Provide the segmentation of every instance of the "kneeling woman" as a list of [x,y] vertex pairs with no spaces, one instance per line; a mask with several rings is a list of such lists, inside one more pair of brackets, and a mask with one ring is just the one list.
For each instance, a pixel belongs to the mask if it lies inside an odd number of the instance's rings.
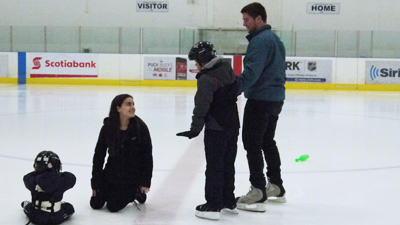
[[[123,94],[115,97],[112,102],[110,108],[109,117],[104,119],[104,124],[101,129],[93,158],[93,163],[91,184],[93,192],[91,199],[90,204],[93,209],[101,209],[107,202],[107,209],[112,212],[116,212],[122,209],[131,202],[136,200],[140,203],[144,203],[151,184],[153,166],[152,149],[152,145],[149,131],[146,125],[135,113],[133,97],[127,94]],[[108,149],[108,160],[103,170],[103,167]]]

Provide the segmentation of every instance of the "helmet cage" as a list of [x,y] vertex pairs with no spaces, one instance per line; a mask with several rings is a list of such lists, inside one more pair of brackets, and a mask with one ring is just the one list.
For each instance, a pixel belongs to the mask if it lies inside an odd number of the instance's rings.
[[48,171],[60,172],[61,168],[61,162],[57,154],[51,151],[43,151],[39,153],[35,159],[34,166],[35,171],[39,173],[40,173]]

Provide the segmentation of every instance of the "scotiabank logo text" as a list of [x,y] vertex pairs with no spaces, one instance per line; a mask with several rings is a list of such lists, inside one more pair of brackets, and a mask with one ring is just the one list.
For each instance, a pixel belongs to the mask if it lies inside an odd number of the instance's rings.
[[[92,61],[88,62],[78,62],[74,60],[73,61],[69,61],[65,60],[57,61],[46,60],[45,63],[45,67],[59,67],[78,68],[96,68],[96,62]],[[34,68],[33,66],[32,69],[37,69],[41,68],[41,62],[40,64],[41,57],[37,57],[33,59]]]
[[61,61],[53,61],[47,60],[45,61],[46,67],[71,67],[88,68],[96,68],[96,63],[92,61],[88,62],[76,62],[75,60],[71,62],[65,61],[67,60]]

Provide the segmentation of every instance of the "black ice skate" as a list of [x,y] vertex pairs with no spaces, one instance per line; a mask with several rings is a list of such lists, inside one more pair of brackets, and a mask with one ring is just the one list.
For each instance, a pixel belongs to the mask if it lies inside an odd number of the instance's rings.
[[220,216],[220,209],[216,207],[211,206],[206,203],[207,204],[200,205],[196,207],[196,211],[195,215],[200,218],[208,219],[213,220],[219,220]]

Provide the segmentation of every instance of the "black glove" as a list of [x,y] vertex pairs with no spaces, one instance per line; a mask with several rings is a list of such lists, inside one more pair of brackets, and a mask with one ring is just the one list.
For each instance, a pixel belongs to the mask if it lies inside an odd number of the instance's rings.
[[195,132],[190,130],[190,131],[181,132],[176,134],[178,136],[184,136],[189,138],[190,139],[195,137],[199,135],[199,132]]

